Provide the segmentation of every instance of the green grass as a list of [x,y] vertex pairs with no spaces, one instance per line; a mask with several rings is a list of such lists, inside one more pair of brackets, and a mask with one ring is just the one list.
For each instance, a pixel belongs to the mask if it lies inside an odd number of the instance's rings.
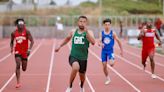
[[[157,5],[158,4],[152,3],[144,2],[140,0],[137,1],[139,2],[137,2],[130,0],[102,0],[103,10],[109,9],[107,10],[111,11],[109,10],[114,9],[114,11],[118,11],[115,13],[118,14],[118,13],[122,15],[123,15],[125,11],[127,13],[130,14],[162,14],[162,8]],[[107,14],[111,15],[110,12],[108,13]],[[104,14],[106,15],[106,13]]]

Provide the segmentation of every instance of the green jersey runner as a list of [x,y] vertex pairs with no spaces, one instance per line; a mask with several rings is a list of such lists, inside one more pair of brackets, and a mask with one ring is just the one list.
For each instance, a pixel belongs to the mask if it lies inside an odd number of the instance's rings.
[[77,29],[74,34],[74,35],[72,39],[72,45],[71,54],[70,55],[80,60],[87,60],[88,56],[89,41],[87,40],[86,36],[86,32],[84,32],[80,34],[78,33],[78,29]]

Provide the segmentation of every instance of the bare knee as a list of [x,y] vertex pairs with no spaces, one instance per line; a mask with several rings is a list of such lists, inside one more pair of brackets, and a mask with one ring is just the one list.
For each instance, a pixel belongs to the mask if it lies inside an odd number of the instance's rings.
[[80,67],[78,62],[74,62],[72,65],[72,69],[76,71],[79,71]]

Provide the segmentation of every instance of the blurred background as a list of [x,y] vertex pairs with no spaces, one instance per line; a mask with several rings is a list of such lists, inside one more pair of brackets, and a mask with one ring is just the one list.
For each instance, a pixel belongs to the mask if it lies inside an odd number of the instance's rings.
[[[102,26],[102,20],[105,18],[111,18],[112,20],[112,29],[113,29],[118,33],[119,37],[121,37],[125,39],[132,38],[138,35],[138,31],[137,31],[140,25],[144,22],[148,20],[151,20],[155,28],[155,23],[159,18],[160,20],[160,26],[161,32],[163,35],[164,24],[163,26],[164,20],[164,0],[0,0],[0,38],[9,38],[11,33],[15,28],[14,23],[15,19],[20,18],[20,17],[25,19],[27,28],[31,31],[32,35],[36,38],[61,38],[65,37],[72,27],[76,27],[76,25],[77,19],[79,15],[86,15],[89,19],[89,28],[91,28],[94,32],[96,39],[98,36],[98,32],[101,30]],[[132,39],[131,43],[137,43],[136,39]]]

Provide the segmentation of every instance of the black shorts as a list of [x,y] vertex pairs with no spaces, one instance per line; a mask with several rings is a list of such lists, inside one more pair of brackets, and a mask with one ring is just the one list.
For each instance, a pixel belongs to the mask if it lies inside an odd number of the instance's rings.
[[81,73],[85,73],[86,72],[87,64],[87,60],[80,60],[72,56],[69,56],[69,65],[70,63],[71,67],[74,62],[78,62],[80,67],[79,72]]
[[15,58],[18,57],[22,58],[21,59],[21,60],[25,61],[29,61],[28,60],[27,58],[23,58],[20,54],[15,54]]

